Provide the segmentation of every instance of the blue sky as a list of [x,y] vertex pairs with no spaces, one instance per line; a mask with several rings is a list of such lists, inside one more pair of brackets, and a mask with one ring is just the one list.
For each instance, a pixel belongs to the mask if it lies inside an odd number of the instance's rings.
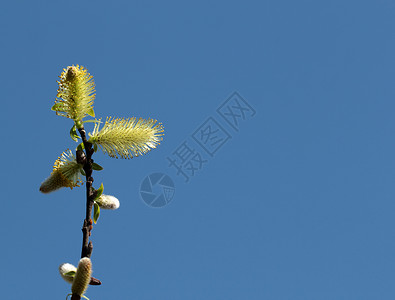
[[[56,95],[58,77],[64,67],[74,64],[84,65],[94,77],[97,91],[95,110],[97,116],[156,118],[165,125],[165,136],[160,146],[145,156],[127,160],[115,160],[101,153],[95,154],[94,160],[105,168],[94,174],[96,188],[104,182],[105,192],[119,198],[122,206],[116,211],[104,211],[92,233],[94,275],[102,280],[103,286],[89,288],[87,294],[91,300],[110,299],[197,299],[393,299],[395,259],[394,227],[395,129],[394,53],[395,5],[393,1],[281,1],[76,1],[6,2],[0,11],[2,116],[2,208],[0,212],[2,297],[10,299],[63,299],[71,289],[59,276],[57,268],[61,262],[78,263],[82,239],[81,227],[84,215],[84,189],[62,190],[47,196],[38,192],[39,184],[48,176],[57,157],[67,148],[77,147],[68,134],[72,122],[50,111]],[[141,198],[140,186],[146,176],[156,173],[167,175],[175,187],[175,195],[168,204],[160,208],[149,207]],[[194,162],[205,161],[193,175],[185,161],[184,170],[190,174],[188,180],[168,162],[177,158],[183,144],[193,150]],[[204,127],[217,132],[208,149],[197,143]],[[222,106],[239,113],[235,129],[219,113]],[[244,116],[235,108],[234,95],[247,109]],[[163,186],[155,185],[153,195],[161,194]]]

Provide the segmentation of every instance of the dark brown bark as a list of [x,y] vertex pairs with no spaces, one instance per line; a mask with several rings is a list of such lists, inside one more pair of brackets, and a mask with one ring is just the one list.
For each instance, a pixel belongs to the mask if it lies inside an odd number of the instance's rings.
[[[94,152],[92,145],[87,139],[86,134],[84,127],[78,129],[85,148],[85,152],[77,150],[76,156],[78,162],[83,164],[83,169],[85,173],[86,179],[86,213],[82,229],[83,237],[81,254],[81,258],[86,257],[90,258],[92,253],[93,247],[92,243],[89,239],[91,233],[92,227],[92,222],[91,217],[92,213],[92,209],[94,201],[95,191],[92,186],[93,182],[92,171],[93,173],[92,165],[93,161],[92,156]],[[98,279],[92,278],[90,284],[96,285],[100,285],[101,283]],[[78,295],[73,294],[70,300],[79,300],[82,298]]]
[[91,217],[92,213],[92,209],[94,201],[94,190],[92,186],[93,182],[92,171],[92,163],[93,161],[91,157],[94,152],[92,144],[87,141],[85,129],[83,127],[80,129],[78,129],[82,139],[84,145],[85,151],[85,158],[81,158],[84,162],[83,167],[86,177],[86,215],[84,220],[82,229],[83,235],[82,249],[81,254],[81,258],[86,257],[90,258],[93,248],[92,242],[89,241],[90,232],[92,228],[92,222]]

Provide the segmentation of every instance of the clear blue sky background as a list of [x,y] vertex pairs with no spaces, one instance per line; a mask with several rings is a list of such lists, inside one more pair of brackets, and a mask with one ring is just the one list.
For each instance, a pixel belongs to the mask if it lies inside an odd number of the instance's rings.
[[[394,89],[395,49],[395,4],[392,0],[352,1],[281,1],[18,1],[3,3],[0,11],[2,148],[0,231],[1,238],[1,299],[64,299],[70,288],[59,276],[57,268],[61,262],[78,263],[82,239],[81,228],[84,215],[84,189],[64,190],[48,195],[39,194],[39,185],[49,175],[53,163],[63,150],[77,146],[68,136],[72,122],[50,111],[56,95],[58,76],[64,67],[73,64],[86,66],[95,79],[97,94],[95,109],[97,116],[150,117],[160,120],[165,125],[165,139],[159,147],[145,156],[126,161],[112,159],[99,152],[94,158],[105,170],[94,174],[96,187],[104,181],[105,192],[117,196],[121,202],[120,210],[103,212],[92,233],[94,275],[103,281],[102,287],[89,287],[87,295],[91,300],[118,299],[160,300],[257,299],[395,299],[394,189],[395,175],[395,93]],[[232,136],[209,160],[188,182],[171,167],[167,159],[185,140],[198,151],[191,136],[211,116]],[[164,208],[151,208],[140,199],[139,188],[144,177],[154,172],[163,172],[171,177],[177,187],[174,199]],[[241,121],[237,133],[215,110],[236,90],[257,113]]]

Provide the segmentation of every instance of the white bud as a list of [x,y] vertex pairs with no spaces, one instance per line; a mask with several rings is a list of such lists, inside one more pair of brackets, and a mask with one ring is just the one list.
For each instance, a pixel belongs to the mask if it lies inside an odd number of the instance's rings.
[[95,200],[102,210],[103,209],[107,209],[114,210],[119,208],[120,204],[119,200],[115,197],[110,195],[106,195],[102,194],[99,198]]
[[[59,272],[62,278],[67,282],[71,284],[72,284],[74,279],[75,273],[77,270],[77,268],[73,265],[68,263],[64,263],[59,266]],[[70,272],[74,272],[74,275],[70,274],[67,274]]]

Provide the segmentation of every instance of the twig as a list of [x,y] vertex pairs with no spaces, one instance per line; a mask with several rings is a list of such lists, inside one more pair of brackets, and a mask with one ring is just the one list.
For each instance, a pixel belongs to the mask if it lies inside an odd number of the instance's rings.
[[[83,164],[83,169],[85,173],[86,177],[86,215],[84,220],[82,229],[83,235],[81,258],[86,257],[90,258],[92,253],[93,247],[92,243],[89,239],[90,233],[92,229],[92,221],[91,217],[92,213],[92,209],[94,201],[95,192],[92,186],[93,182],[92,171],[93,173],[92,165],[93,161],[91,157],[94,152],[93,148],[91,143],[89,143],[86,137],[86,132],[83,126],[78,129],[85,148],[85,152],[78,150],[76,154],[77,161]],[[78,295],[73,294],[70,300],[79,300],[82,298]]]
[[[81,258],[86,257],[90,258],[93,249],[92,242],[89,242],[89,238],[92,227],[92,222],[91,218],[94,199],[94,191],[92,187],[93,182],[92,171],[92,163],[93,161],[91,157],[94,152],[92,144],[87,141],[86,134],[84,127],[80,128],[82,129],[78,129],[82,139],[84,145],[86,158],[82,157],[83,164],[83,168],[86,176],[86,214],[82,229],[83,235],[83,241],[82,245]],[[81,159],[81,152],[77,153],[77,160],[79,155]]]

